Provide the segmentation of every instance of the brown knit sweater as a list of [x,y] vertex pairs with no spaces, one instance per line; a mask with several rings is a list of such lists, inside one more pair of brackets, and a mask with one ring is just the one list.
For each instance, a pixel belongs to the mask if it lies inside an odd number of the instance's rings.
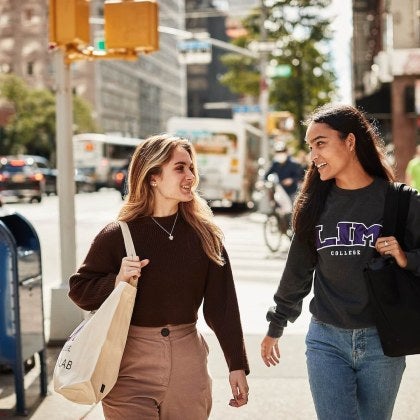
[[[149,259],[150,263],[143,269],[138,285],[138,290],[131,323],[138,326],[151,327],[192,323],[197,320],[199,308],[203,301],[203,311],[206,322],[215,333],[222,348],[230,371],[242,369],[249,373],[237,300],[230,264],[226,251],[224,250],[225,265],[221,267],[209,259],[203,250],[199,237],[193,229],[179,214],[173,233],[174,239],[169,241],[168,235],[149,217],[140,217],[128,223],[135,248],[140,259]],[[107,225],[95,238],[83,263],[75,274],[71,276],[69,297],[82,309],[90,311],[97,309],[113,290],[116,276],[119,271],[122,258],[126,255],[122,233],[117,221]],[[154,218],[170,232],[176,215],[166,217]]]

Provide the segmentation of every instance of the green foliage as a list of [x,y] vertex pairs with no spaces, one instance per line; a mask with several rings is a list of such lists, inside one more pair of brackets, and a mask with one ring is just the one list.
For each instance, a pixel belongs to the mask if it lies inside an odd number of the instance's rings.
[[74,127],[75,134],[79,133],[94,132],[100,131],[92,117],[92,110],[90,105],[83,99],[79,96],[73,96],[73,111],[74,121],[75,129]]
[[[55,97],[53,93],[47,89],[34,89],[30,87],[21,79],[14,75],[1,75],[0,80],[0,97],[14,104],[15,113],[8,123],[0,132],[0,154],[15,154],[20,153],[40,155],[51,159],[55,154],[55,124],[56,120]],[[74,121],[77,132],[89,132],[96,131],[96,127],[91,115],[91,110],[88,104],[79,97],[73,97]]]
[[[270,82],[270,105],[273,110],[286,110],[293,113],[297,122],[296,127],[296,134],[302,147],[304,139],[304,129],[299,123],[316,107],[332,100],[336,90],[336,78],[331,65],[331,59],[326,47],[332,36],[330,29],[331,20],[323,17],[320,11],[331,4],[331,0],[273,0],[270,7],[266,7],[267,17],[265,26],[267,34],[266,40],[275,42],[276,46],[267,57],[270,66],[287,65],[291,66],[291,76],[287,78],[273,78]],[[222,60],[228,70],[221,78],[221,83],[230,88],[233,92],[257,98],[259,93],[260,73],[259,60],[246,58],[238,54],[229,53],[223,56]],[[245,47],[252,41],[257,41],[261,40],[260,32],[261,10],[256,9],[242,21],[248,35],[234,40],[234,44]]]

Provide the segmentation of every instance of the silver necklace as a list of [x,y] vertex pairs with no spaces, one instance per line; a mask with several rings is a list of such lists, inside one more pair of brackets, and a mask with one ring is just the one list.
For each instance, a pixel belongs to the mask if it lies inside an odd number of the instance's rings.
[[176,223],[177,221],[178,216],[178,212],[177,211],[176,215],[172,228],[170,232],[167,230],[151,216],[151,218],[160,228],[166,232],[169,236],[168,235],[169,240],[173,240],[174,238],[173,234],[172,234]]

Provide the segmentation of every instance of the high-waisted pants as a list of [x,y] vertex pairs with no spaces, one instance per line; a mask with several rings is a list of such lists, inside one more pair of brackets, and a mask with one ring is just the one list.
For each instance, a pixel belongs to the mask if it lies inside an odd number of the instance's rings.
[[107,420],[204,420],[209,418],[212,403],[211,392],[211,380],[207,368],[208,347],[203,337],[197,331],[195,323],[155,328],[146,327],[130,326],[128,337],[120,368],[119,376],[116,385],[102,401],[104,415]]

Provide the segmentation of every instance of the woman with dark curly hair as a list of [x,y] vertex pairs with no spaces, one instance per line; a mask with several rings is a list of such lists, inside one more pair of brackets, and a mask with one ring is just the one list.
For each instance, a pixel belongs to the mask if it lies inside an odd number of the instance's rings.
[[278,342],[288,321],[293,322],[301,313],[302,301],[314,285],[314,296],[310,303],[312,318],[306,340],[307,364],[310,386],[318,418],[322,420],[390,419],[405,366],[405,357],[389,357],[384,355],[372,315],[363,270],[375,253],[392,256],[400,267],[410,270],[420,277],[420,197],[414,190],[411,197],[406,229],[405,244],[409,251],[404,252],[394,235],[384,237],[381,233],[386,192],[394,177],[392,169],[387,162],[382,142],[375,128],[360,111],[350,105],[330,104],[316,110],[307,120],[306,142],[310,150],[312,164],[306,173],[303,184],[295,203],[293,218],[294,235],[283,275],[274,298],[276,305],[268,311],[267,318],[270,322],[268,332],[261,345],[261,356],[267,366],[277,365],[280,355]]

